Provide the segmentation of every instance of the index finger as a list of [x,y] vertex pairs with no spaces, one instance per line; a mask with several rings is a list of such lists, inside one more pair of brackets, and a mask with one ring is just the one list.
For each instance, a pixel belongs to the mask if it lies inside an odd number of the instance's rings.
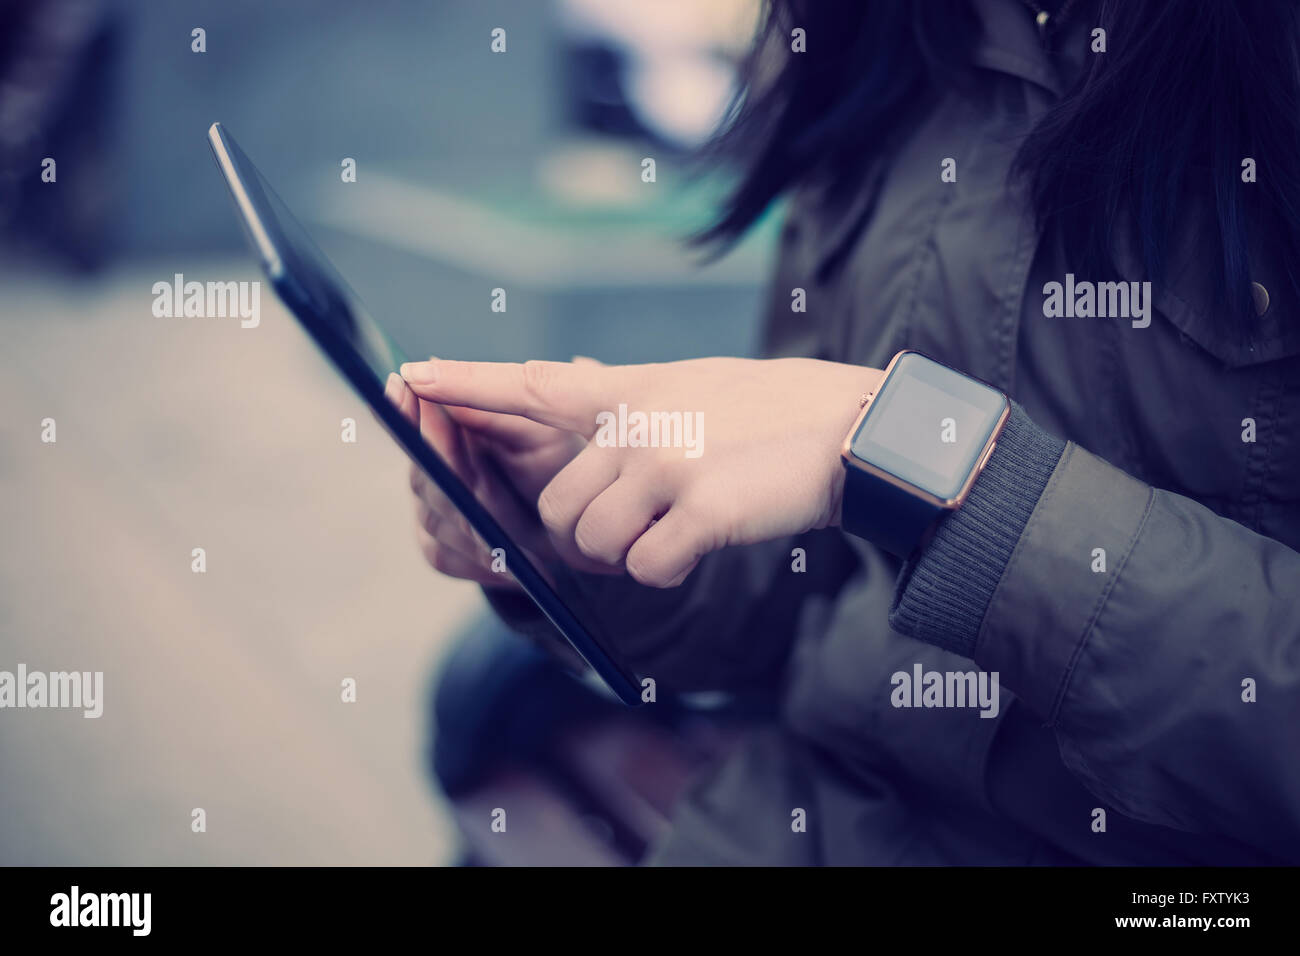
[[533,421],[574,432],[589,438],[596,432],[596,414],[609,408],[608,396],[617,367],[532,360],[524,363],[469,362],[446,360],[405,363],[401,368],[402,377],[417,395],[429,401],[527,417]]

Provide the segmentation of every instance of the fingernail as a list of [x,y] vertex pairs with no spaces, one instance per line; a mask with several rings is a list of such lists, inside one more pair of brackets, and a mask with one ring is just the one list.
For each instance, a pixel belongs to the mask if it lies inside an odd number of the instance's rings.
[[414,362],[405,363],[400,367],[401,377],[411,384],[433,384],[437,378],[437,367],[434,361]]

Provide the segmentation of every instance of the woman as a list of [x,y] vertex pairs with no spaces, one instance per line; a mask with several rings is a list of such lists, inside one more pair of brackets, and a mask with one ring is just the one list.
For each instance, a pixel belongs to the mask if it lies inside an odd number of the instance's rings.
[[[1296,321],[1300,185],[1300,70],[1295,3],[1209,0],[1035,4],[1012,0],[910,3],[774,0],[752,67],[749,90],[721,140],[748,164],[710,239],[737,238],[776,196],[790,196],[766,321],[764,360],[712,359],[658,365],[413,363],[390,391],[554,570],[562,590],[600,619],[635,670],[655,678],[660,691],[768,686],[782,696],[781,719],[695,787],[655,859],[671,863],[1257,863],[1300,860],[1300,328]],[[1009,395],[1011,414],[963,503],[895,557],[876,541],[840,529],[852,508],[859,525],[892,517],[846,486],[839,449],[894,354],[914,348]],[[495,606],[521,629],[538,623],[438,494],[416,481],[425,554],[439,571],[486,584]],[[598,442],[598,415],[621,408],[699,413],[703,453]],[[1005,690],[978,709],[898,690],[911,676],[963,674],[980,667]],[[899,394],[896,414],[921,413]]]

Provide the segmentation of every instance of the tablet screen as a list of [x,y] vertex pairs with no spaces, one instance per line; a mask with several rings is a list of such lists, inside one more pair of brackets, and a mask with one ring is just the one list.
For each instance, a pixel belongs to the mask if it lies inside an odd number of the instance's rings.
[[520,549],[418,431],[384,395],[385,382],[406,361],[388,335],[366,313],[351,289],[244,153],[218,123],[209,130],[209,140],[231,192],[246,233],[278,295],[338,369],[383,422],[393,436],[461,512],[490,548],[502,548],[509,572],[617,698],[629,705],[641,704],[640,685],[633,674],[620,666],[563,602]]

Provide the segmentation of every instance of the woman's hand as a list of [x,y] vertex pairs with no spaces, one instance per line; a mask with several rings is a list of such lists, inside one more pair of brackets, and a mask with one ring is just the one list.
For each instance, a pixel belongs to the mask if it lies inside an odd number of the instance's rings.
[[[559,559],[540,525],[534,505],[542,489],[586,444],[575,434],[520,417],[464,407],[445,407],[416,397],[398,375],[391,375],[386,385],[386,397],[396,405],[514,539],[544,562]],[[490,552],[463,517],[418,465],[410,466],[410,483],[416,499],[417,536],[424,558],[440,572],[489,586],[518,587],[510,575],[493,571]]]
[[519,364],[473,363],[439,360],[404,365],[401,374],[412,391],[423,401],[525,419],[581,437],[586,445],[545,485],[536,504],[558,555],[574,566],[625,569],[636,581],[661,588],[680,584],[706,553],[731,545],[748,544],[839,523],[843,473],[838,451],[866,392],[873,390],[882,373],[875,369],[807,359],[754,360],[714,358],[653,365],[614,366],[545,362]]

